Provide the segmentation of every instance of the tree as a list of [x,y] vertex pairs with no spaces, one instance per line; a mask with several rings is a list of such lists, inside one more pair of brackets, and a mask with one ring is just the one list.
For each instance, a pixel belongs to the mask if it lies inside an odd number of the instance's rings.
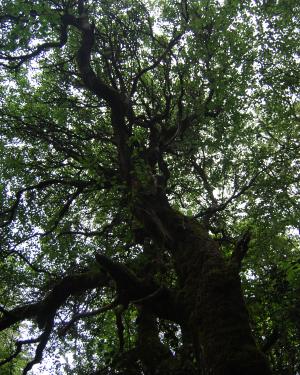
[[[2,44],[1,53],[1,156],[1,306],[0,331],[14,329],[21,337],[12,351],[2,362],[10,362],[25,348],[33,356],[23,368],[24,375],[46,355],[59,358],[57,373],[98,374],[202,374],[224,375],[271,374],[270,363],[275,373],[296,374],[300,367],[299,349],[299,249],[296,232],[299,221],[299,139],[299,92],[298,47],[299,3],[295,1],[194,1],[86,0],[40,1],[2,0],[1,5]],[[67,351],[72,361],[61,359]]]

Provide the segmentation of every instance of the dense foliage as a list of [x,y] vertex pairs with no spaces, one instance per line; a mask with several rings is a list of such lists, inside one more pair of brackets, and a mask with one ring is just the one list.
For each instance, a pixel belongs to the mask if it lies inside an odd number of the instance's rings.
[[[236,343],[235,328],[227,319],[237,309],[237,319],[247,320],[256,341],[249,353],[259,362],[266,355],[274,374],[297,375],[300,371],[300,332],[299,165],[300,104],[299,99],[299,2],[295,0],[182,0],[177,2],[169,0],[47,0],[0,0],[1,39],[0,178],[0,355],[1,373],[17,375],[45,365],[48,374],[242,374],[240,368],[249,361],[241,356],[230,364],[225,363],[234,349],[223,349],[221,339],[243,348],[253,344]],[[241,277],[243,294],[250,315],[246,319],[240,296],[236,306],[230,306],[231,294],[239,295],[237,278],[228,276],[232,268]],[[242,375],[258,373],[248,364]],[[218,309],[224,311],[224,326],[218,317]],[[224,350],[224,357],[213,357]]]

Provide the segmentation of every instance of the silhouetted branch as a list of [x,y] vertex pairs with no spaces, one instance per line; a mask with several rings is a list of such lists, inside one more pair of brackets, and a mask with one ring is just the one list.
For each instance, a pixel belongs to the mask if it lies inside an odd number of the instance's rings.
[[129,303],[143,306],[153,312],[158,316],[164,319],[169,319],[178,322],[182,319],[183,308],[178,300],[174,291],[165,287],[162,287],[153,281],[146,281],[136,276],[129,268],[124,265],[114,261],[102,254],[96,253],[95,258],[102,268],[109,273],[109,274],[116,283],[118,296],[118,304],[122,305],[126,308]]
[[62,22],[60,26],[61,30],[60,31],[60,37],[59,41],[55,42],[47,42],[43,43],[38,46],[31,52],[30,53],[16,56],[6,55],[0,55],[0,59],[5,60],[12,62],[13,61],[17,61],[17,63],[11,66],[6,65],[6,67],[10,68],[11,69],[18,69],[22,64],[31,59],[50,49],[51,48],[60,48],[64,46],[66,44],[68,35],[67,34],[67,25],[64,21],[64,19],[62,16]]
[[197,160],[193,159],[192,164],[194,168],[194,169],[197,173],[197,174],[201,179],[203,183],[203,185],[209,196],[214,206],[218,204],[217,200],[214,195],[213,191],[213,187],[210,185],[204,166],[199,165],[196,161]]
[[[0,212],[0,218],[7,215],[8,217],[6,221],[0,225],[0,227],[5,227],[12,223],[16,215],[18,207],[24,193],[29,191],[36,190],[40,191],[44,189],[57,184],[60,185],[64,185],[72,187],[78,187],[77,193],[79,191],[81,192],[83,188],[89,186],[93,181],[68,180],[58,179],[50,179],[48,180],[42,181],[37,184],[26,187],[16,192],[16,196],[15,201],[11,208]],[[76,196],[79,194],[75,193],[71,196],[71,202],[69,199],[66,204],[58,215],[60,219],[64,214],[72,202],[75,198],[74,195]]]
[[265,339],[261,348],[261,349],[263,353],[267,353],[276,343],[280,337],[280,332],[278,328],[276,327],[275,327],[269,336]]
[[5,359],[1,361],[0,362],[0,366],[10,362],[20,354],[22,350],[22,346],[27,344],[31,344],[36,343],[40,341],[41,336],[40,336],[37,338],[30,339],[24,340],[20,340],[16,342],[16,348],[15,352]]
[[141,77],[146,73],[156,68],[162,61],[165,57],[177,43],[181,38],[183,36],[184,32],[182,32],[176,36],[172,39],[169,42],[167,46],[163,52],[154,62],[154,63],[147,67],[143,69],[134,77],[132,87],[130,93],[130,97],[132,97],[136,91],[137,85]]
[[122,305],[119,305],[115,310],[116,323],[117,331],[119,342],[119,352],[123,352],[124,348],[124,325],[122,319],[122,315],[126,308]]
[[23,371],[23,375],[25,375],[31,370],[34,365],[38,363],[42,360],[43,352],[49,340],[52,330],[53,330],[54,320],[55,313],[53,313],[48,319],[46,324],[44,330],[39,339],[39,342],[36,349],[34,359],[28,363],[25,367]]
[[47,325],[47,321],[52,317],[69,296],[76,294],[85,292],[87,290],[106,285],[108,280],[107,276],[103,272],[87,271],[82,273],[78,273],[71,276],[67,276],[57,282],[49,293],[41,301],[16,307],[11,310],[7,310],[3,307],[1,308],[3,316],[0,320],[0,331],[10,327],[14,324],[27,319],[33,319],[38,323],[39,328],[43,328]]
[[249,181],[249,182],[244,185],[239,191],[232,194],[225,202],[218,204],[214,204],[205,210],[199,213],[194,216],[196,218],[203,217],[207,219],[207,218],[211,218],[215,213],[222,211],[227,208],[227,206],[242,195],[254,185],[254,183],[261,172],[262,171],[258,171]]
[[61,327],[59,330],[59,335],[63,337],[66,333],[74,324],[77,321],[81,319],[90,317],[101,314],[102,313],[110,310],[114,308],[118,305],[118,300],[116,300],[111,303],[98,309],[84,312],[73,315],[72,319]]
[[233,261],[236,265],[237,264],[239,270],[241,268],[241,264],[248,251],[249,247],[249,243],[251,239],[251,233],[248,229],[241,237],[237,242],[235,247],[232,253],[231,260],[232,263]]
[[10,250],[12,251],[8,251],[7,254],[5,254],[6,257],[15,255],[19,257],[21,259],[34,271],[38,273],[45,273],[50,275],[54,275],[52,273],[43,268],[39,267],[35,265],[23,254],[19,251],[15,250]]

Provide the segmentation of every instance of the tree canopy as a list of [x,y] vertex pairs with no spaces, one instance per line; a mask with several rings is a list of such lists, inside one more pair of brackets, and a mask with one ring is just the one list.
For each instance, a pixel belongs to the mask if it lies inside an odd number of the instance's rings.
[[300,371],[300,310],[299,187],[300,173],[299,22],[300,6],[297,0],[183,0],[179,1],[163,0],[0,0],[1,41],[0,147],[0,373],[18,375],[46,367],[49,374],[147,374],[256,375],[278,374],[297,375]]

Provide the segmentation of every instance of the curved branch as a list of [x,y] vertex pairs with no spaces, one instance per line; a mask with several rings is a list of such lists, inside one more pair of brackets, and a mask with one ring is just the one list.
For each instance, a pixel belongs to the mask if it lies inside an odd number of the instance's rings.
[[38,273],[46,273],[46,274],[54,276],[54,274],[50,272],[43,268],[39,267],[35,265],[23,254],[19,251],[15,250],[10,250],[12,251],[8,251],[8,253],[4,256],[6,257],[15,255],[19,257],[21,259],[34,271]]
[[111,108],[117,108],[123,112],[128,112],[129,107],[124,97],[115,89],[109,86],[97,76],[91,66],[91,60],[92,48],[94,47],[95,31],[95,27],[93,23],[90,23],[86,14],[82,13],[79,18],[77,18],[69,14],[64,16],[64,22],[75,27],[81,31],[82,38],[80,46],[77,53],[77,61],[79,70],[84,83],[89,90],[108,103]]
[[101,230],[92,231],[88,230],[83,230],[71,231],[73,230],[67,231],[63,231],[58,234],[58,237],[65,235],[77,235],[81,236],[90,237],[96,236],[100,237],[107,233],[114,228],[114,226],[120,223],[120,219],[121,209],[119,209],[115,216],[112,219],[109,223],[103,226]]
[[52,48],[61,48],[66,44],[68,36],[67,31],[67,25],[64,21],[64,15],[61,19],[62,22],[60,26],[60,36],[59,41],[55,42],[46,42],[41,44],[35,49],[31,52],[30,53],[18,56],[10,56],[0,55],[0,59],[6,60],[9,61],[18,61],[18,63],[10,67],[6,66],[12,69],[18,69],[22,64],[31,59]]
[[135,115],[131,104],[127,97],[114,88],[106,84],[94,71],[91,65],[92,50],[94,46],[95,38],[95,25],[89,22],[87,14],[83,13],[77,18],[71,15],[66,15],[65,22],[76,27],[81,33],[81,41],[80,46],[77,52],[77,64],[81,77],[86,88],[100,99],[104,100],[109,106],[112,111],[111,116],[112,126],[114,130],[114,134],[118,150],[120,169],[123,178],[126,182],[130,183],[130,152],[128,143],[129,129],[125,121],[126,115],[131,124],[134,121]]
[[[34,303],[30,304],[27,304],[20,306],[17,307],[12,310],[6,310],[5,308],[5,313],[3,313],[4,317],[0,318],[0,331],[4,330],[19,322],[23,320],[30,319],[35,316],[38,310],[39,304],[39,303]],[[2,312],[3,312],[4,308],[1,308]]]

